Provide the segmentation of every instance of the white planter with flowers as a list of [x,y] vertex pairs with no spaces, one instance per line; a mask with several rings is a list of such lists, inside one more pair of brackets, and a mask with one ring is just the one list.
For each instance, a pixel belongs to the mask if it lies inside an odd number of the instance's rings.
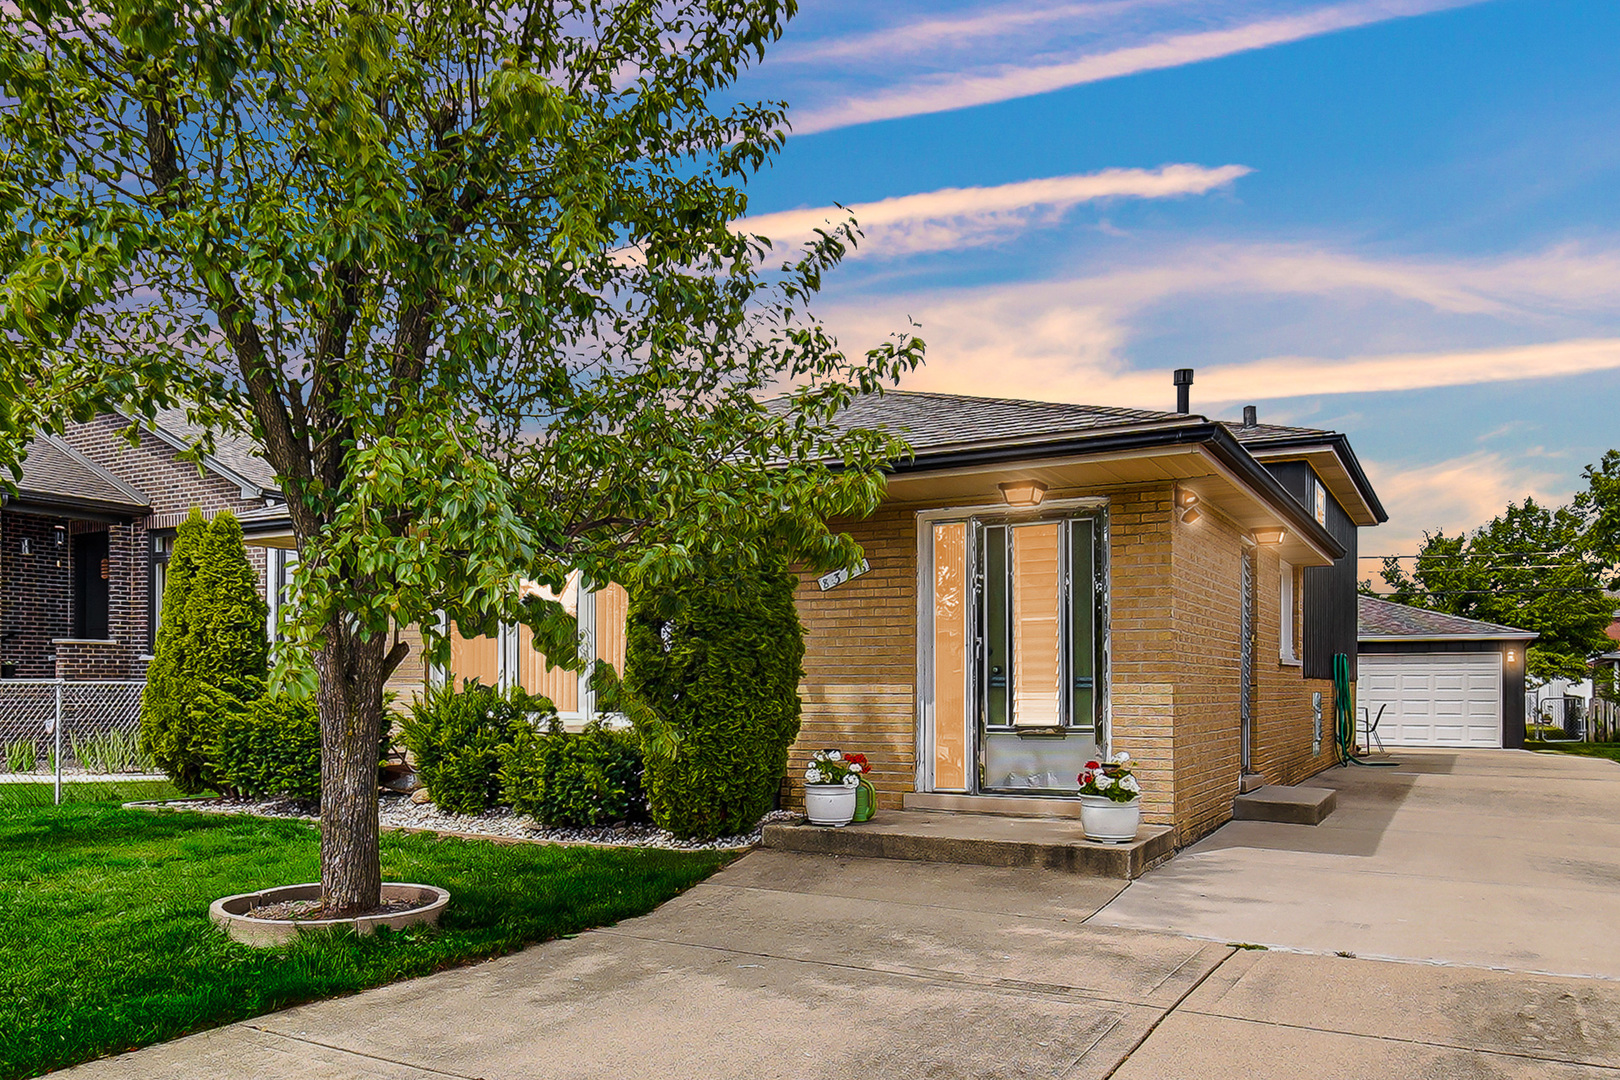
[[848,824],[854,816],[860,775],[864,767],[858,762],[847,760],[838,748],[816,751],[805,773],[805,800],[807,819],[813,824],[841,827]]
[[1140,785],[1131,771],[1131,760],[1128,754],[1122,752],[1111,756],[1106,763],[1091,761],[1079,776],[1082,828],[1087,839],[1107,843],[1128,843],[1135,839],[1141,823]]

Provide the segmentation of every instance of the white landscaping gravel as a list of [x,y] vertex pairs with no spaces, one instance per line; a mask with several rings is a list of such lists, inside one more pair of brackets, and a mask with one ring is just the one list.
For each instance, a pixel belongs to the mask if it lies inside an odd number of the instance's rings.
[[[772,811],[750,832],[708,841],[683,840],[654,825],[627,825],[586,828],[546,828],[528,817],[503,808],[476,815],[461,815],[444,812],[432,804],[415,804],[408,796],[390,793],[379,797],[379,820],[383,828],[400,828],[541,842],[627,847],[648,847],[678,850],[713,850],[749,848],[760,843],[763,826],[769,822],[801,820],[802,815],[789,811]],[[319,818],[308,805],[285,799],[258,800],[221,798],[142,803],[131,805],[315,821]]]

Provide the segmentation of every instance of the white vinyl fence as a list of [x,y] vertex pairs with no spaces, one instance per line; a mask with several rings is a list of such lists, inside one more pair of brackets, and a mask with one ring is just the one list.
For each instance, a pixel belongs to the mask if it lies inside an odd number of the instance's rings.
[[54,680],[0,680],[0,802],[60,804],[73,786],[164,780],[140,747],[140,722],[144,681],[74,681]]

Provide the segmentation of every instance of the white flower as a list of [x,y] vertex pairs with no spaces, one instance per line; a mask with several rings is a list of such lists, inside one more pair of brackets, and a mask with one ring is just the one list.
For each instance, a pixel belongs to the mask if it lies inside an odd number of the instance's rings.
[[841,761],[843,758],[841,751],[837,749],[832,749],[827,752],[827,759],[834,761]]
[[814,752],[813,756],[813,760],[818,761],[823,761],[828,760],[827,755],[824,751],[819,750]]
[[850,763],[849,768],[852,773],[860,773],[862,771],[862,766],[858,763]]
[[844,787],[853,788],[858,786],[859,782],[858,778],[852,774],[847,776],[846,776],[842,782]]
[[1096,777],[1094,781],[1095,786],[1101,791],[1106,791],[1114,785],[1115,781],[1105,774],[1099,773]]
[[806,783],[815,783],[819,782],[820,772],[814,768],[806,769],[805,776]]
[[1124,765],[1130,762],[1130,757],[1128,753],[1120,752],[1114,755],[1109,759],[1112,764]]
[[1140,785],[1134,776],[1128,775],[1119,780],[1120,786],[1125,790],[1134,793],[1140,793]]

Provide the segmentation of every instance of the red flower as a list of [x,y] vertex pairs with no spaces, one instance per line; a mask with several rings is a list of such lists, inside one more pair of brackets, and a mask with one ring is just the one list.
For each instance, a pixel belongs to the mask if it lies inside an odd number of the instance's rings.
[[864,772],[869,766],[868,758],[864,754],[856,753],[852,753],[844,755],[845,762],[859,764]]
[[1093,771],[1103,768],[1100,762],[1093,760],[1086,763],[1085,768]]

